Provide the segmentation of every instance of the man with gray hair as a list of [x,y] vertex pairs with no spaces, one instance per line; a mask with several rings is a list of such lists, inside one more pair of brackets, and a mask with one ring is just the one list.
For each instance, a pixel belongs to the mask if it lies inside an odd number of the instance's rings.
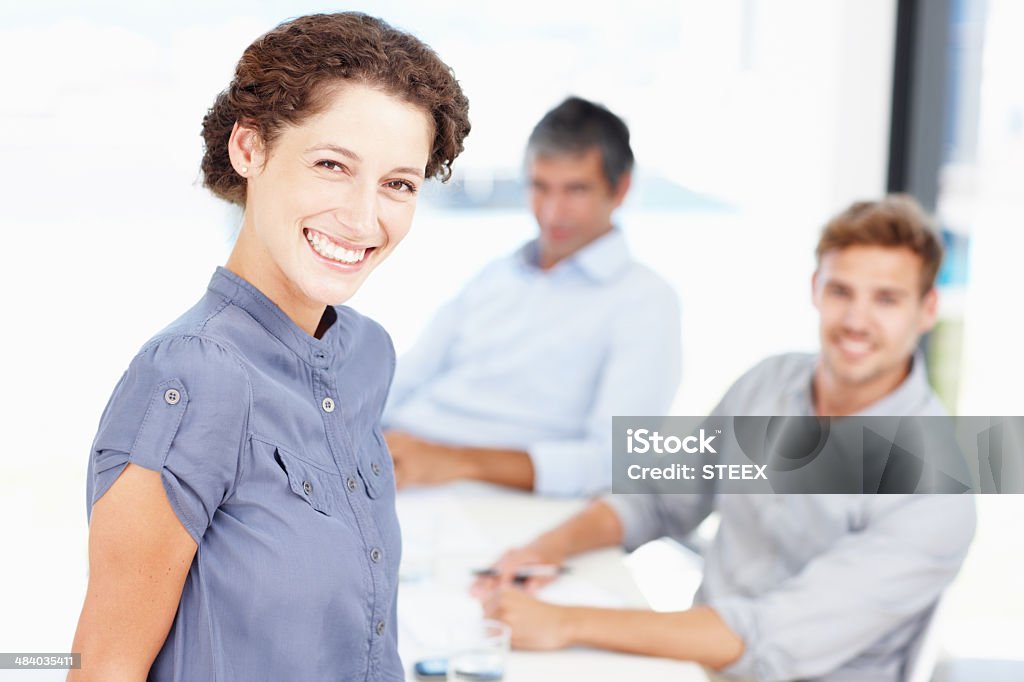
[[400,359],[383,420],[399,486],[436,484],[458,479],[475,479],[551,495],[588,495],[611,487],[611,416],[618,414],[661,414],[669,408],[680,380],[680,303],[668,283],[630,257],[622,232],[613,225],[612,214],[622,204],[631,186],[633,159],[626,123],[604,107],[572,96],[544,116],[530,135],[526,158],[530,204],[540,235],[508,256],[489,264],[451,301],[440,310],[411,351]]

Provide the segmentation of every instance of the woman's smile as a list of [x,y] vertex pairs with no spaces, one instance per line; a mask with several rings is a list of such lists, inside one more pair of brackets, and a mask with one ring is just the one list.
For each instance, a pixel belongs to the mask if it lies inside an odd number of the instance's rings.
[[330,266],[349,271],[358,270],[366,258],[376,247],[358,246],[322,232],[307,227],[302,230],[307,242],[317,258]]

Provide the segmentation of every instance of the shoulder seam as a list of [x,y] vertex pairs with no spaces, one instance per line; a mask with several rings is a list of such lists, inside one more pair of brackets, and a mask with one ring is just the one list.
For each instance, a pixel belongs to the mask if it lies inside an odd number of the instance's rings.
[[221,295],[222,301],[198,326],[198,332],[204,332],[207,325],[212,319],[218,315],[231,303],[230,299]]
[[196,339],[209,342],[227,354],[241,371],[245,379],[248,390],[246,423],[247,421],[246,438],[251,432],[251,420],[253,400],[253,385],[252,378],[237,352],[217,339],[200,333],[177,333],[158,336],[150,340],[139,352],[136,357],[144,355],[157,346],[166,341]]

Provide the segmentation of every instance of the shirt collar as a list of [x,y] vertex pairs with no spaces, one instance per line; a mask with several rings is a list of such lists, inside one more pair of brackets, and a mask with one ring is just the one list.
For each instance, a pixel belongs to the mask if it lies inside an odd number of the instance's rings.
[[[912,355],[910,372],[906,378],[891,392],[857,412],[854,416],[898,416],[914,414],[931,399],[932,390],[927,378],[926,366],[923,355],[918,351]],[[813,376],[818,359],[816,355],[812,362],[808,363],[807,370],[799,383],[794,387],[789,396],[789,402],[795,414],[814,415],[813,392]]]
[[[608,282],[615,278],[627,268],[630,262],[630,254],[626,240],[620,229],[614,228],[608,232],[557,264],[553,270],[571,270],[579,272],[595,282]],[[536,269],[539,261],[539,240],[534,239],[522,246],[517,252],[520,259],[527,265]]]
[[297,326],[279,307],[257,288],[241,277],[223,267],[217,267],[208,286],[208,290],[225,298],[229,303],[242,309],[277,339],[302,359],[315,366],[326,367],[329,361],[331,348],[339,342],[341,321],[337,318],[320,339],[313,337]]
[[932,390],[928,382],[925,362],[923,356],[920,352],[916,352],[911,359],[911,368],[909,374],[899,386],[888,394],[859,412],[857,416],[897,416],[914,414],[931,398]]

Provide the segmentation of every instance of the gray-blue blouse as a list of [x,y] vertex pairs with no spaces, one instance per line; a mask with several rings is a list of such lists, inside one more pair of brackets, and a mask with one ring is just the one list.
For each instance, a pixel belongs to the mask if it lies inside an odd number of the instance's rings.
[[128,462],[160,472],[171,507],[198,545],[171,630],[152,667],[149,679],[193,682],[247,680],[404,680],[397,648],[396,593],[400,546],[392,465],[380,429],[380,417],[394,369],[394,351],[389,336],[378,324],[343,306],[326,310],[331,324],[320,340],[307,335],[257,289],[227,270],[218,268],[202,300],[143,347],[117,386],[103,414],[90,457],[87,490],[88,510],[109,488]]

